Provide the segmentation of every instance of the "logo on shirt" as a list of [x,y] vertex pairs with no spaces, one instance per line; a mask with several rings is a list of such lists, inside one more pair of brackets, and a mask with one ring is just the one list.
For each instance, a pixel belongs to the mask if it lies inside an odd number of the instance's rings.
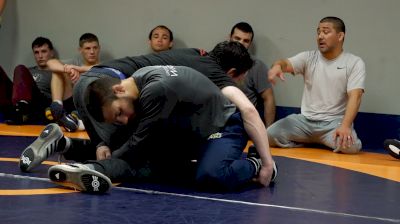
[[38,73],[32,73],[32,76],[35,82],[38,82],[40,79],[40,74]]
[[168,66],[162,66],[162,67],[165,71],[167,74],[167,75],[172,76],[178,76],[177,71],[175,67],[170,65],[166,65]]
[[346,66],[340,67],[338,65],[337,69],[344,69],[345,67]]

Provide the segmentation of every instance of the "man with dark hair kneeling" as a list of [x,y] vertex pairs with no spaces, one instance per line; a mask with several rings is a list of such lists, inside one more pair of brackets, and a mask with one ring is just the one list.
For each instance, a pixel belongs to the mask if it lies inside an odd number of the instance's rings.
[[[197,184],[208,189],[235,189],[256,178],[261,166],[261,160],[253,158],[241,159],[242,152],[247,143],[248,139],[240,113],[236,112],[235,106],[224,97],[221,92],[212,82],[199,72],[187,67],[161,66],[150,66],[139,70],[133,74],[131,78],[122,80],[110,77],[99,79],[90,84],[85,95],[88,111],[97,121],[119,125],[132,134],[128,142],[115,151],[110,152],[113,157],[104,160],[90,161],[85,164],[59,165],[54,166],[49,169],[49,177],[54,183],[88,192],[106,192],[111,186],[111,180],[123,180],[141,177],[141,169],[147,164],[155,174],[163,169],[172,169],[169,165],[178,166],[182,171],[191,159],[198,160],[195,178]],[[271,181],[275,179],[277,171],[274,163],[274,170]],[[168,173],[176,175],[173,171]]]

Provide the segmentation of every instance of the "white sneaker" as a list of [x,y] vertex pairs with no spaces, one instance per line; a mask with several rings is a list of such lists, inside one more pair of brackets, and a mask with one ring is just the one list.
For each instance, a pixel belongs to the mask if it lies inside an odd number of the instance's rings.
[[108,177],[101,173],[84,165],[84,164],[75,163],[73,164],[68,164],[56,165],[49,168],[48,173],[50,180],[56,184],[81,191],[91,193],[104,193],[110,190],[112,185],[111,181]]

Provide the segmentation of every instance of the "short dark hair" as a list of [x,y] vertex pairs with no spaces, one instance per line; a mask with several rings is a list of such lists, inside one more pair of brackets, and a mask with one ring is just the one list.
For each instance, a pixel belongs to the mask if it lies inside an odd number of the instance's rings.
[[236,24],[232,27],[230,35],[231,36],[233,35],[234,31],[236,28],[246,33],[250,33],[252,34],[251,41],[253,41],[254,36],[254,32],[251,26],[251,25],[246,22],[240,22]]
[[326,17],[320,20],[320,23],[328,22],[333,23],[334,27],[337,32],[344,32],[344,33],[346,32],[346,28],[344,23],[342,19],[341,19],[337,17],[330,16]]
[[98,37],[95,34],[91,33],[85,33],[81,35],[79,39],[79,46],[82,47],[84,43],[89,42],[95,42],[99,43]]
[[47,44],[50,50],[53,50],[53,45],[51,41],[47,38],[43,37],[37,37],[32,43],[32,50],[35,47],[40,47],[46,44]]
[[213,58],[222,68],[226,72],[233,68],[237,69],[236,70],[236,76],[240,75],[250,69],[253,65],[253,61],[250,56],[247,49],[240,43],[235,41],[225,41],[217,44],[214,48],[208,55]]
[[105,119],[103,113],[103,106],[110,104],[118,98],[114,93],[112,87],[117,84],[121,83],[120,79],[112,77],[104,77],[99,79],[98,79],[91,83],[87,88],[85,92],[84,99],[87,109],[89,113],[96,121],[100,122],[104,122]]
[[164,29],[168,31],[170,35],[170,41],[173,41],[174,37],[173,38],[173,33],[167,26],[163,25],[159,25],[155,27],[150,31],[150,32],[148,36],[149,40],[151,40],[152,35],[155,29],[160,28]]

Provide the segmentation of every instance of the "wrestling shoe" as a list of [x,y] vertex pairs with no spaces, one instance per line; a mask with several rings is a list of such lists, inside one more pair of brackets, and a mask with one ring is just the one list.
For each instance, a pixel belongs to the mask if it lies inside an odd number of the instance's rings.
[[[248,150],[247,157],[246,159],[253,163],[256,169],[256,175],[254,176],[257,176],[261,168],[261,160],[259,155],[254,145],[251,145]],[[273,171],[271,179],[271,183],[275,181],[278,174],[278,168],[276,163],[274,160],[273,167]]]
[[52,102],[50,106],[51,107],[46,108],[45,113],[46,118],[50,121],[56,122],[61,126],[67,131],[70,132],[74,132],[78,130],[79,126],[77,115],[73,114],[67,114],[65,110],[64,109],[63,105],[57,102]]
[[77,119],[73,116],[70,114],[65,114],[56,122],[61,126],[65,129],[65,130],[69,132],[73,132],[77,131],[79,127],[79,123]]
[[251,157],[260,158],[260,157],[255,146],[254,145],[250,145],[252,146],[249,146],[248,150],[247,157]]
[[56,152],[62,151],[66,148],[68,148],[70,144],[70,140],[63,137],[63,133],[58,125],[53,123],[47,125],[36,140],[23,151],[20,157],[19,165],[20,169],[24,172],[28,172],[39,165],[45,160]]
[[17,102],[13,108],[13,112],[10,115],[9,119],[7,119],[5,120],[6,124],[11,125],[21,125],[27,123],[29,119],[29,104],[28,102],[24,100],[21,100]]
[[78,129],[76,130],[82,131],[86,130],[85,129],[83,122],[80,117],[78,113],[79,112],[75,110],[71,112],[71,116],[75,118],[77,122],[78,126]]
[[111,181],[108,177],[101,173],[84,165],[84,164],[75,163],[73,164],[68,164],[56,165],[49,168],[48,173],[50,180],[56,184],[84,192],[91,193],[104,193],[110,190],[112,185]]
[[397,159],[400,159],[400,141],[396,139],[386,139],[384,142],[384,149],[388,151],[390,155]]

